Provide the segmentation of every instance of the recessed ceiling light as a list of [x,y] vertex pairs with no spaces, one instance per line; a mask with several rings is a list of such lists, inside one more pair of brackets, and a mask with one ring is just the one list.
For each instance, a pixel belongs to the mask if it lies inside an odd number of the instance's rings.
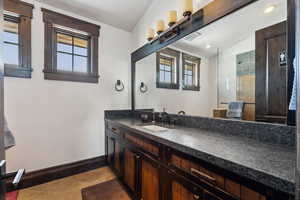
[[267,7],[266,7],[264,11],[264,13],[268,14],[269,13],[273,12],[275,10],[276,6],[275,5],[271,5]]
[[208,44],[206,46],[207,49],[211,48],[211,46],[212,45]]

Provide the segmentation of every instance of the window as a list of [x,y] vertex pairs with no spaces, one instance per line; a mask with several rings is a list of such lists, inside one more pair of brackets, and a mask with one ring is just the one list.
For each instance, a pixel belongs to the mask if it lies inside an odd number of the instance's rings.
[[44,75],[45,79],[51,80],[72,81],[81,82],[98,83],[99,76],[98,73],[98,39],[100,26],[96,25],[73,18],[42,8],[45,25],[45,62]]
[[6,15],[4,19],[5,19],[4,24],[4,32],[3,36],[4,46],[4,63],[8,65],[12,65],[19,66],[19,50],[20,52],[19,43],[19,18],[15,17],[8,16]]
[[76,34],[56,29],[56,69],[59,71],[76,72],[87,73],[92,70],[90,70],[90,61],[89,63],[90,56],[89,51],[90,53],[90,47],[89,43],[90,41],[88,36]]
[[199,91],[200,89],[200,67],[201,59],[184,53],[182,55],[182,65],[183,67],[182,72],[183,86],[183,90],[190,90]]
[[179,80],[178,82],[179,76],[179,62],[180,52],[174,50],[169,48],[167,48],[157,53],[157,88],[178,89],[179,89]]
[[3,38],[4,46],[3,44],[4,58],[4,70],[5,76],[24,78],[31,78],[32,69],[31,66],[31,22],[33,5],[24,2],[13,0],[4,0],[4,22],[3,27],[4,31],[3,34]]

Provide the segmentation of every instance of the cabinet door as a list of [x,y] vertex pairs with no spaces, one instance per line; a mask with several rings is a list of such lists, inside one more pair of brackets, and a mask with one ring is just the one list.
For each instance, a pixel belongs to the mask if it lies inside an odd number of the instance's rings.
[[142,158],[141,163],[141,199],[144,200],[159,200],[160,198],[160,194],[159,173],[159,168],[156,163],[155,163],[149,159]]
[[181,184],[176,181],[172,181],[171,190],[172,190],[171,194],[172,198],[172,200],[202,200],[198,194],[195,194],[189,190]]
[[133,152],[127,148],[125,148],[124,155],[124,181],[126,185],[130,188],[131,192],[136,193],[137,191],[137,183],[138,177],[137,168],[138,160],[140,157]]
[[109,166],[116,172],[118,176],[121,176],[122,172],[121,167],[121,158],[122,150],[121,145],[115,138],[109,137],[107,139],[107,158]]

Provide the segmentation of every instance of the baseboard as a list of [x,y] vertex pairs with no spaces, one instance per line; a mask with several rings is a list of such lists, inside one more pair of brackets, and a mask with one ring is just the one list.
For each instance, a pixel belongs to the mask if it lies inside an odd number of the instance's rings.
[[[30,172],[25,174],[18,186],[17,189],[22,189],[30,187],[41,184],[58,179],[74,175],[102,167],[107,165],[107,163],[106,156],[102,156],[94,158],[93,158],[72,163],[56,166],[36,171]],[[9,179],[6,183],[7,191],[11,191],[16,190],[12,183],[13,179]]]

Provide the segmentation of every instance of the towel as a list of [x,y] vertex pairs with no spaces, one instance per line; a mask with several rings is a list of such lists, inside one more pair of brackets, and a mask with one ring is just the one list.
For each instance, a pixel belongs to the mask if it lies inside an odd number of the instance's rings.
[[242,119],[243,115],[244,106],[244,102],[242,101],[237,101],[235,102],[230,102],[228,105],[227,117],[229,118],[233,118]]
[[5,149],[8,149],[14,146],[15,146],[15,139],[12,133],[8,127],[7,121],[5,117],[4,124],[4,143]]

